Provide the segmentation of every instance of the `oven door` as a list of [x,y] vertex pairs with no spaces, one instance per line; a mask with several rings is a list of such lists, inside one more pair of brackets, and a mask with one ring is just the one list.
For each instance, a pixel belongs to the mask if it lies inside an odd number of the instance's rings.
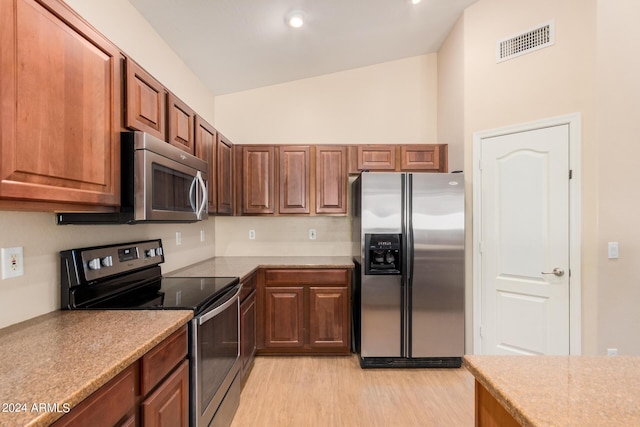
[[239,298],[241,283],[227,293],[218,304],[192,320],[192,351],[191,392],[192,425],[198,427],[213,425],[228,425],[231,421],[239,403],[240,389],[238,373],[240,368],[239,315]]
[[[147,149],[135,150],[135,179],[134,186],[135,208],[135,221],[195,221],[206,219],[208,215],[207,208],[207,172],[164,156]],[[167,144],[168,148],[177,149]]]

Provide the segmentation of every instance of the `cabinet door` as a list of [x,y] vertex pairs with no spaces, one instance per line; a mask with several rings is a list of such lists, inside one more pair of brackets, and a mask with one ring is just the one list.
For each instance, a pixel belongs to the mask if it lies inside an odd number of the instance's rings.
[[309,207],[310,199],[310,146],[280,146],[279,151],[279,212],[286,214],[308,214],[310,211]]
[[[56,202],[61,206],[75,205],[75,210],[84,210],[83,206],[114,206],[119,204],[119,187],[116,178],[119,174],[119,144],[121,121],[121,91],[122,77],[119,50],[80,18],[62,2],[50,0],[2,0],[0,4],[0,98],[0,198],[11,199],[15,209],[18,200]],[[42,205],[38,205],[39,210],[54,210]]]
[[347,190],[348,182],[347,159],[347,148],[342,146],[316,146],[316,155],[315,187],[316,195],[316,213],[321,214],[347,214]]
[[256,293],[254,290],[242,303],[240,309],[241,346],[240,348],[241,370],[241,376],[244,377],[250,368],[256,352]]
[[217,212],[221,214],[234,214],[234,185],[232,163],[233,165],[233,146],[229,140],[225,138],[222,134],[218,133],[217,138]]
[[272,146],[242,146],[242,214],[272,214],[276,211],[274,207],[275,201],[275,197],[274,193],[275,185],[275,175],[274,171],[275,167],[275,148]]
[[309,292],[309,313],[310,345],[317,348],[324,347],[341,347],[348,349],[350,345],[349,296],[347,287],[310,287]]
[[441,147],[438,145],[403,145],[400,149],[401,153],[400,166],[403,171],[436,171],[440,169],[440,151]]
[[396,148],[392,145],[361,145],[357,147],[357,164],[358,170],[369,170],[373,171],[378,170],[394,170],[396,165]]
[[167,122],[167,141],[171,144],[191,154],[195,153],[194,135],[195,111],[170,92],[167,96],[168,119]]
[[166,102],[166,91],[164,87],[148,73],[128,57],[126,60],[126,127],[135,130],[143,131],[155,136],[162,140],[166,140],[165,110]]
[[188,427],[189,423],[189,373],[188,362],[186,359],[142,404],[142,422],[144,427]]
[[304,306],[303,302],[304,290],[303,286],[293,287],[277,287],[267,286],[265,289],[265,347],[277,348],[304,347]]
[[209,181],[207,182],[208,194],[208,212],[212,214],[216,213],[217,209],[217,185],[216,144],[217,132],[212,126],[200,117],[196,115],[195,120],[195,146],[196,156],[206,161],[208,166],[208,173]]

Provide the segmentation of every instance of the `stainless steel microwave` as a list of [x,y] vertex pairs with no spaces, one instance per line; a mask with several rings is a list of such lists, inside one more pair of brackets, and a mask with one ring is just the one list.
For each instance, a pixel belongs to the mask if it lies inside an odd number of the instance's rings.
[[142,132],[123,132],[121,136],[121,206],[119,212],[99,213],[57,213],[57,224],[131,224],[143,222],[193,222],[208,218],[207,205],[208,166],[206,162],[169,144],[149,134]]

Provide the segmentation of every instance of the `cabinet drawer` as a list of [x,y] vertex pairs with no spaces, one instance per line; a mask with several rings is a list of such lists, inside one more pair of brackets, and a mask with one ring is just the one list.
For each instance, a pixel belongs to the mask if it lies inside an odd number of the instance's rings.
[[147,353],[141,359],[141,394],[146,395],[186,357],[187,353],[187,326],[185,325]]
[[265,271],[265,281],[267,284],[292,285],[308,284],[315,285],[332,285],[336,284],[345,285],[348,281],[348,270],[344,269],[274,269]]
[[[82,402],[69,413],[52,425],[56,427],[82,427],[86,426],[111,427],[119,424],[128,413],[131,418],[135,402],[137,373],[136,368],[138,364],[134,363],[105,385]],[[124,421],[122,425],[128,425]]]
[[141,404],[143,427],[187,427],[189,423],[189,372],[188,361],[185,360],[175,372],[152,394]]

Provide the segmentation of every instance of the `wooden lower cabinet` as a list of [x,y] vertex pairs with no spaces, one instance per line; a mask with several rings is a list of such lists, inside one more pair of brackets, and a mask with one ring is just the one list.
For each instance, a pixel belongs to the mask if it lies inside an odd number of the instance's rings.
[[519,427],[520,425],[513,417],[493,396],[485,387],[476,380],[475,383],[475,426],[480,427]]
[[253,290],[242,302],[240,308],[240,336],[241,344],[240,351],[241,369],[240,374],[243,381],[251,368],[256,351],[256,291]]
[[263,272],[262,279],[258,284],[258,306],[263,309],[257,312],[263,318],[258,323],[258,354],[350,354],[350,269],[268,269]]
[[138,426],[149,427],[154,426],[187,427],[189,422],[189,364],[187,358],[187,326],[185,325],[148,352],[54,423],[52,427],[131,427]]
[[141,407],[142,419],[144,427],[187,427],[189,423],[189,370],[188,361],[184,360],[176,370],[150,395],[142,402]]

